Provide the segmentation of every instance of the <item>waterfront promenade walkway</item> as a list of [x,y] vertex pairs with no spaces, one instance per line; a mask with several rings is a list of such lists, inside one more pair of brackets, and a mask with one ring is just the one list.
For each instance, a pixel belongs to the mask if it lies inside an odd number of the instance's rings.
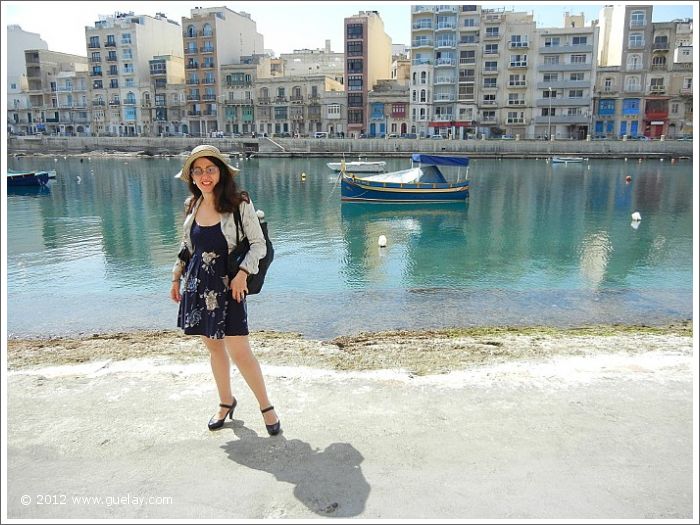
[[[187,363],[158,357],[156,345],[152,357],[118,361],[98,357],[84,364],[14,368],[8,376],[7,518],[63,518],[310,519],[327,518],[404,519],[691,519],[697,492],[693,486],[693,363],[691,338],[632,336],[609,340],[593,353],[587,351],[603,340],[540,337],[530,340],[545,345],[579,345],[579,350],[536,360],[508,360],[484,366],[470,366],[445,374],[418,375],[402,369],[358,371],[262,363],[269,389],[282,421],[283,435],[268,437],[254,399],[237,374],[233,379],[239,402],[233,420],[218,432],[209,432],[205,425],[215,406],[212,382],[206,359]],[[284,341],[268,345],[267,352],[282,352]],[[120,345],[110,340],[110,350],[119,354]]]

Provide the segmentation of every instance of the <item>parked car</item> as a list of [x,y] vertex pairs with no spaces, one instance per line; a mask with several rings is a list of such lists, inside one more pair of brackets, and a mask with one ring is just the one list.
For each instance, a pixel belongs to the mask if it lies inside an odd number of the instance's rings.
[[328,137],[328,133],[326,132],[315,132],[314,134],[314,138],[326,138]]
[[693,141],[693,137],[688,135],[684,135],[686,136],[681,136],[676,139],[676,140],[683,141]]
[[396,133],[392,133],[388,135],[387,138],[399,138],[399,135]]
[[435,140],[440,140],[444,139],[443,135],[437,134],[435,134],[430,136],[430,139]]
[[400,138],[416,139],[417,138],[417,134],[415,133],[404,133],[400,135]]
[[503,140],[514,140],[514,139],[513,135],[511,135],[505,134],[507,135],[502,135],[500,138]]

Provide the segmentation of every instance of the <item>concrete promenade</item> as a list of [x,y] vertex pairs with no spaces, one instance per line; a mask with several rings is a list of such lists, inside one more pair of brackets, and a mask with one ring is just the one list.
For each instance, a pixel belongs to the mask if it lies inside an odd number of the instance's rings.
[[476,158],[539,158],[555,155],[575,155],[593,158],[663,158],[692,157],[693,142],[672,140],[658,141],[576,141],[566,140],[548,141],[526,140],[445,140],[417,139],[361,139],[223,138],[187,138],[173,137],[163,138],[141,137],[74,137],[23,136],[8,138],[8,154],[52,153],[75,154],[94,152],[144,152],[150,155],[177,155],[204,143],[214,144],[223,152],[233,154],[249,152],[259,157],[337,157],[342,154],[352,157],[360,155],[369,158],[406,157],[414,152],[440,154],[464,154]]

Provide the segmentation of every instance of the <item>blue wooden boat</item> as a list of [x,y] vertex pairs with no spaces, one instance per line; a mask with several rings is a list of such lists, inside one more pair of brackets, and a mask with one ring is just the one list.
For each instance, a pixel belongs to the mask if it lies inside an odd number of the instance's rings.
[[[469,194],[468,165],[469,167],[469,157],[437,156],[414,153],[411,158],[412,162],[411,168],[377,175],[359,177],[345,169],[341,169],[341,200],[346,201],[379,202],[454,202],[465,201]],[[437,166],[451,166],[465,169],[464,178],[450,184]]]
[[42,186],[48,185],[50,178],[55,178],[55,171],[39,171],[17,172],[8,170],[7,175],[7,183],[8,187]]

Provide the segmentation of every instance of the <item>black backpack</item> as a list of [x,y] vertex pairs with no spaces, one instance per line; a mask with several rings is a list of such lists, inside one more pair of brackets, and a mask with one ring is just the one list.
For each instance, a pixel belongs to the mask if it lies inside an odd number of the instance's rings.
[[[268,233],[268,226],[265,220],[259,218],[261,228],[265,239],[267,250],[266,256],[259,260],[257,273],[248,275],[247,280],[248,295],[256,294],[260,292],[263,286],[267,271],[274,258],[274,249]],[[234,216],[237,226],[237,243],[235,248],[229,255],[227,262],[227,270],[230,278],[234,277],[238,271],[241,263],[250,249],[250,244],[247,236],[240,240],[238,236],[238,232],[243,230],[242,221],[239,209],[234,209]]]

